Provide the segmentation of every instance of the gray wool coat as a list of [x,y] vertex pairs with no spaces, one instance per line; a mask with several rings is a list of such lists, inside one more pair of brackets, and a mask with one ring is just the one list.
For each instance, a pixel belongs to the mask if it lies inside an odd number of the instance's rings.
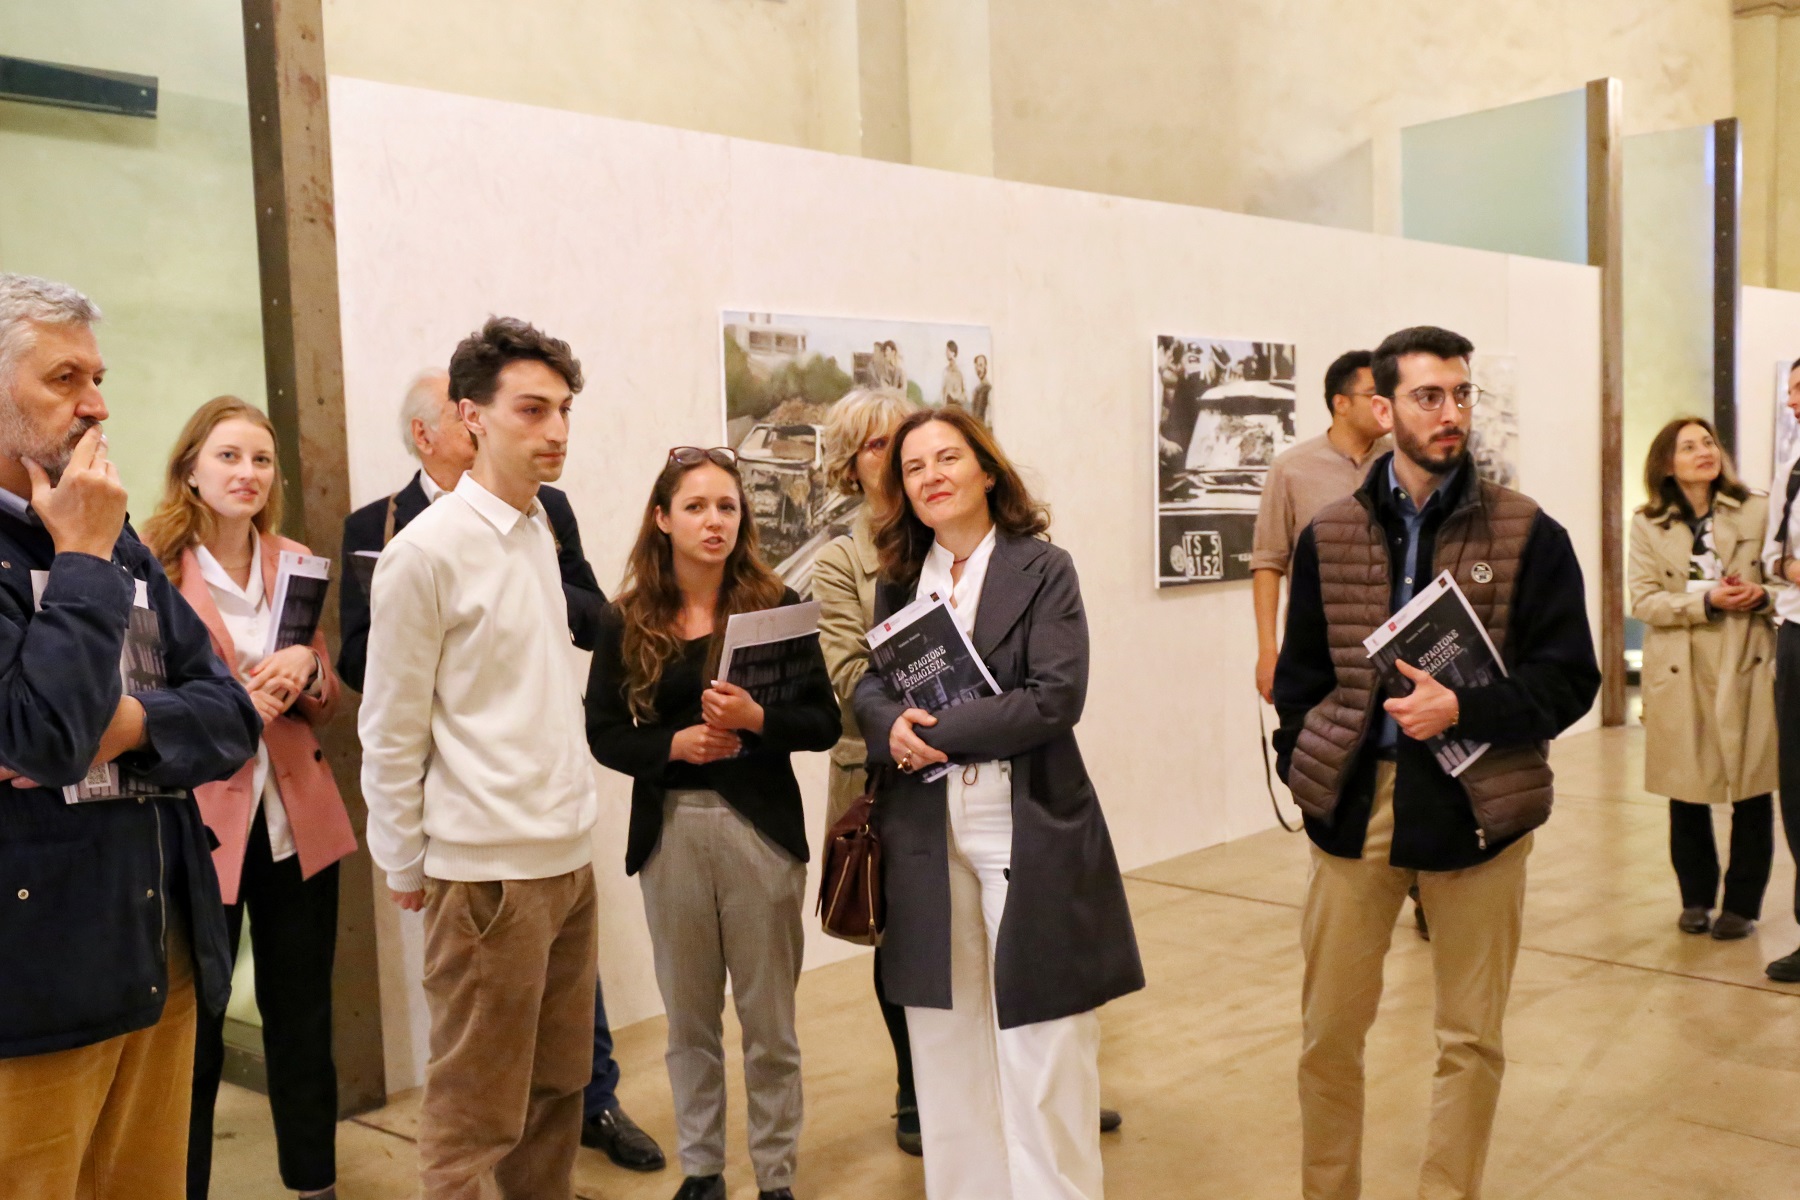
[[[1042,540],[1000,535],[986,573],[972,641],[1003,693],[942,711],[935,726],[918,730],[922,739],[958,763],[1011,760],[1013,828],[1009,894],[996,946],[994,980],[1000,1028],[1011,1028],[1082,1013],[1145,985],[1123,883],[1105,820],[1072,732],[1085,704],[1090,646],[1076,571],[1067,552]],[[887,915],[881,963],[886,996],[900,1006],[952,1008],[947,780],[928,784],[896,770],[878,793],[877,820],[883,843]],[[905,703],[871,672],[856,686],[855,709],[872,764],[893,764],[887,736]],[[877,622],[910,602],[914,584],[882,583],[876,593]]]

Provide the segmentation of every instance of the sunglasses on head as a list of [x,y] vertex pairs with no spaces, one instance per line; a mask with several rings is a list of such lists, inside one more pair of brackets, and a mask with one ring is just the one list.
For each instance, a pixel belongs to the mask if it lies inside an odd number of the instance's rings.
[[726,470],[735,470],[738,462],[738,457],[735,451],[727,447],[702,448],[691,446],[678,446],[669,451],[669,460],[684,467],[693,467],[708,461]]

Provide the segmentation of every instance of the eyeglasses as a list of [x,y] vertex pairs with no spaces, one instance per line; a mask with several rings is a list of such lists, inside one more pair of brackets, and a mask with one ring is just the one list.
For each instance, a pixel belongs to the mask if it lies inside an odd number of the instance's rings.
[[669,460],[684,467],[694,467],[708,461],[726,470],[735,470],[738,463],[738,455],[733,449],[726,447],[703,448],[691,446],[680,446],[670,449]]
[[1448,399],[1453,399],[1458,409],[1467,412],[1478,404],[1484,394],[1482,389],[1472,384],[1463,384],[1449,390],[1435,386],[1420,387],[1403,394],[1410,399],[1423,411],[1428,413],[1440,410]]
[[892,439],[886,435],[880,435],[870,438],[861,445],[860,452],[874,453],[879,454],[888,448]]

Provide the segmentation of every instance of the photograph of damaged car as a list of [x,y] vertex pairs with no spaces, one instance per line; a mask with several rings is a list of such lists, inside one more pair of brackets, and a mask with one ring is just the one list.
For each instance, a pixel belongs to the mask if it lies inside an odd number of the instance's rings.
[[745,492],[764,555],[783,580],[804,598],[808,597],[817,551],[849,528],[860,498],[839,492],[826,477],[824,430],[834,404],[856,389],[893,390],[929,407],[962,406],[991,423],[995,370],[990,329],[983,326],[726,311],[722,317],[725,443],[737,451]]

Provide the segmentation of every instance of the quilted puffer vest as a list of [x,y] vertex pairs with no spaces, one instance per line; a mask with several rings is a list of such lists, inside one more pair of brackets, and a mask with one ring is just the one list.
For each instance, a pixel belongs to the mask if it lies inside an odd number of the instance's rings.
[[[1390,615],[1390,562],[1386,536],[1369,497],[1361,491],[1320,511],[1313,524],[1330,650],[1337,680],[1334,690],[1308,714],[1293,753],[1288,784],[1303,813],[1327,822],[1335,810],[1349,771],[1371,725],[1380,693],[1377,673],[1362,644]],[[1449,569],[1504,659],[1517,574],[1538,505],[1522,494],[1483,481],[1466,486],[1463,498],[1437,530],[1433,576]],[[1552,803],[1552,774],[1547,761],[1547,742],[1492,747],[1458,777],[1471,802],[1482,846],[1525,832],[1547,821]]]

